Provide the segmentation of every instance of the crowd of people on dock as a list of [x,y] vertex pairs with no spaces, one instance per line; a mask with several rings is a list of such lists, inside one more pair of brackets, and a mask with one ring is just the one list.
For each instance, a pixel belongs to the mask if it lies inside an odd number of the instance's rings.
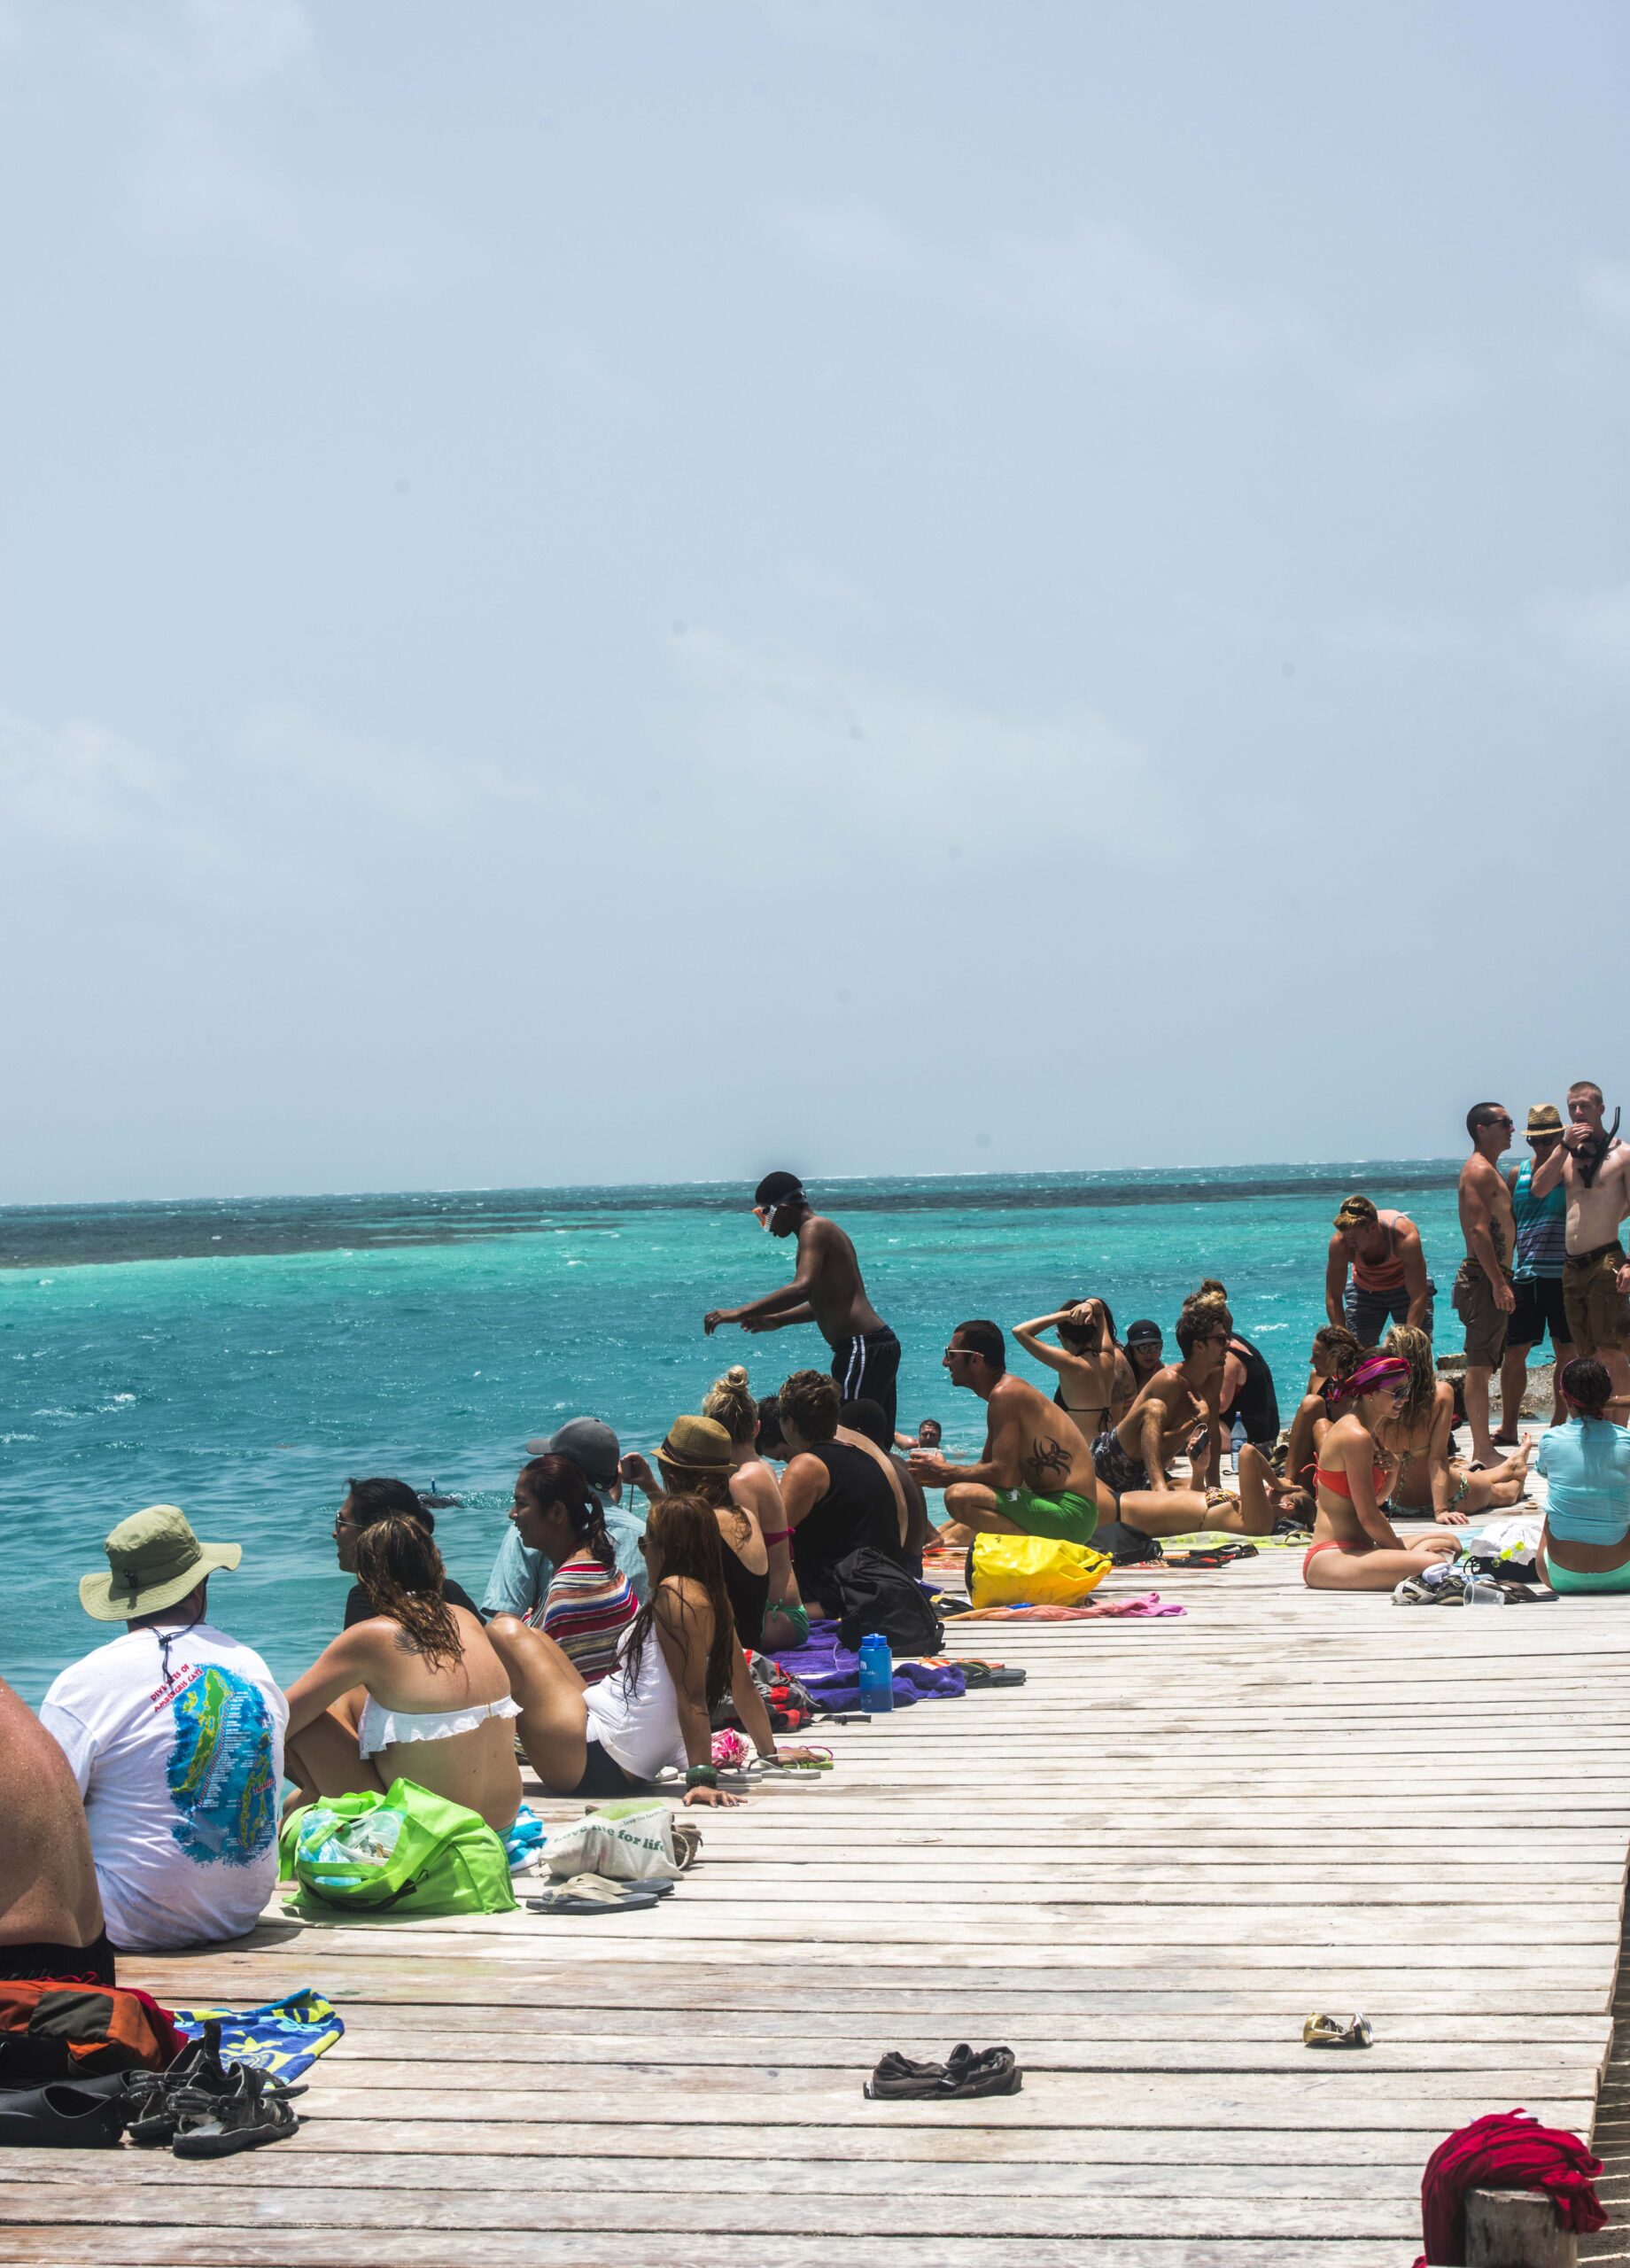
[[[1055,1379],[1052,1396],[1007,1366],[1007,1332],[987,1317],[958,1323],[940,1358],[949,1383],[985,1406],[981,1456],[952,1463],[937,1418],[898,1431],[899,1340],[870,1303],[853,1242],[788,1172],[767,1176],[754,1195],[761,1226],[797,1247],[792,1281],[741,1308],[709,1311],[703,1331],[817,1325],[832,1353],[830,1370],[796,1369],[765,1396],[734,1365],[670,1424],[650,1462],[600,1418],[581,1417],[527,1448],[502,1539],[479,1601],[446,1573],[431,1505],[402,1479],[349,1480],[332,1527],[339,1568],[353,1579],[338,1632],[285,1692],[259,1654],[212,1619],[210,1588],[240,1564],[239,1545],[200,1542],[178,1508],[155,1505],[117,1524],[79,1593],[88,1616],[124,1631],[60,1673],[35,1716],[0,1685],[0,1976],[113,1981],[114,1954],[233,1938],[253,1925],[273,1887],[281,1811],[409,1779],[507,1829],[521,1804],[523,1756],[549,1795],[603,1800],[675,1775],[687,1806],[733,1804],[712,1762],[713,1720],[726,1700],[754,1751],[786,1762],[749,1658],[801,1644],[813,1618],[837,1614],[857,1554],[905,1584],[921,1579],[925,1551],[1007,1533],[1102,1548],[1200,1531],[1306,1537],[1303,1577],[1311,1588],[1390,1589],[1456,1553],[1467,1521],[1523,1500],[1533,1445],[1517,1428],[1529,1354],[1549,1335],[1555,1368],[1553,1418],[1537,1449],[1548,1494],[1540,1571],[1557,1592],[1630,1590],[1630,1376],[1629,1149],[1605,1123],[1601,1090],[1587,1083],[1527,1115],[1528,1161],[1502,1173],[1515,1122],[1499,1103],[1474,1106],[1458,1200],[1465,1250],[1452,1296],[1465,1334],[1463,1382],[1440,1372],[1432,1346],[1435,1290],[1417,1224],[1356,1193],[1335,1215],[1307,1388],[1284,1427],[1269,1364],[1236,1327],[1223,1284],[1207,1278],[1184,1301],[1170,1335],[1145,1317],[1119,1335],[1107,1301],[1087,1292],[1012,1328],[1013,1340]],[[1501,1431],[1490,1432],[1490,1385],[1501,1377]],[[1463,1402],[1472,1455],[1455,1452]],[[1394,1519],[1430,1524],[1406,1541]]]

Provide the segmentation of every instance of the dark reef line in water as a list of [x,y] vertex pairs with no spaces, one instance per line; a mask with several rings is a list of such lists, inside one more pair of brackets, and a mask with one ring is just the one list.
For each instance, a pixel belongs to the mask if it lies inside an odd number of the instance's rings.
[[[619,1219],[656,1212],[732,1212],[745,1204],[743,1187],[732,1184],[242,1200],[0,1208],[0,1270],[217,1257],[270,1256],[445,1245],[508,1237],[610,1231]],[[838,1214],[1030,1211],[1196,1206],[1338,1196],[1370,1184],[1390,1199],[1417,1190],[1440,1190],[1455,1168],[1444,1161],[1369,1161],[1280,1168],[1103,1173],[1078,1178],[1054,1177],[811,1182],[812,1195]]]

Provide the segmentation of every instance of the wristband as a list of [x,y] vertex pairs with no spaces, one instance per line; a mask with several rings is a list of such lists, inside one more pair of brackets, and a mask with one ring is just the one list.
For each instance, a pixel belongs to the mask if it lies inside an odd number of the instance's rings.
[[776,1532],[764,1531],[764,1539],[767,1546],[780,1543],[790,1540],[794,1531],[789,1527]]
[[718,1788],[718,1771],[710,1763],[688,1767],[686,1775],[687,1790],[699,1787]]

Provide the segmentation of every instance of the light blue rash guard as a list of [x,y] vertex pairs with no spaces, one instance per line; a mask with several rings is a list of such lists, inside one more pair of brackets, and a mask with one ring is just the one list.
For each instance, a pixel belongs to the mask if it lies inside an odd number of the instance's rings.
[[1573,1417],[1563,1425],[1549,1427],[1541,1437],[1535,1469],[1548,1483],[1548,1521],[1550,1534],[1559,1540],[1593,1545],[1612,1545],[1621,1542],[1630,1532],[1630,1431],[1604,1419]]

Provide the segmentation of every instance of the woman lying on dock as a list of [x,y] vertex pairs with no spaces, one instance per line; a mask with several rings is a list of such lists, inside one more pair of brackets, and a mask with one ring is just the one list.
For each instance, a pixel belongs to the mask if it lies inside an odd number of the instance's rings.
[[808,1751],[776,1751],[766,1712],[735,1635],[715,1510],[698,1495],[659,1495],[651,1506],[642,1545],[649,1568],[651,1596],[620,1641],[617,1668],[590,1689],[555,1642],[511,1616],[494,1617],[486,1632],[505,1666],[519,1711],[519,1736],[530,1764],[550,1795],[605,1799],[640,1789],[668,1767],[685,1770],[687,1804],[731,1806],[739,1798],[719,1790],[711,1760],[710,1711],[729,1691],[744,1730],[761,1759],[797,1763]]
[[522,1802],[511,1721],[518,1715],[505,1668],[475,1614],[445,1600],[440,1551],[419,1520],[394,1513],[369,1526],[356,1543],[356,1573],[376,1612],[343,1632],[290,1689],[284,1772],[297,1785],[287,1809],[348,1792],[382,1792],[401,1776],[477,1813],[501,1833],[511,1826]]
[[1548,1480],[1548,1498],[1539,1563],[1541,1576],[1557,1592],[1630,1592],[1630,1432],[1606,1417],[1613,1384],[1604,1365],[1592,1358],[1578,1358],[1564,1365],[1558,1385],[1570,1418],[1543,1433],[1536,1470]]
[[1310,1588],[1391,1590],[1406,1577],[1419,1575],[1434,1559],[1455,1557],[1458,1546],[1451,1534],[1432,1535],[1407,1547],[1396,1534],[1386,1509],[1397,1461],[1379,1446],[1378,1435],[1397,1417],[1409,1395],[1410,1366],[1398,1356],[1378,1355],[1363,1363],[1345,1380],[1331,1383],[1331,1398],[1340,1411],[1323,1437],[1315,1470],[1317,1505],[1314,1541],[1303,1559],[1304,1580]]
[[1407,1394],[1395,1419],[1385,1425],[1378,1437],[1385,1449],[1399,1460],[1390,1500],[1395,1511],[1433,1518],[1443,1526],[1460,1526],[1482,1511],[1510,1508],[1524,1496],[1532,1448],[1527,1442],[1495,1465],[1477,1472],[1452,1456],[1452,1435],[1457,1415],[1453,1383],[1437,1372],[1432,1340],[1423,1329],[1395,1325],[1388,1333],[1383,1352],[1407,1363],[1409,1373]]

